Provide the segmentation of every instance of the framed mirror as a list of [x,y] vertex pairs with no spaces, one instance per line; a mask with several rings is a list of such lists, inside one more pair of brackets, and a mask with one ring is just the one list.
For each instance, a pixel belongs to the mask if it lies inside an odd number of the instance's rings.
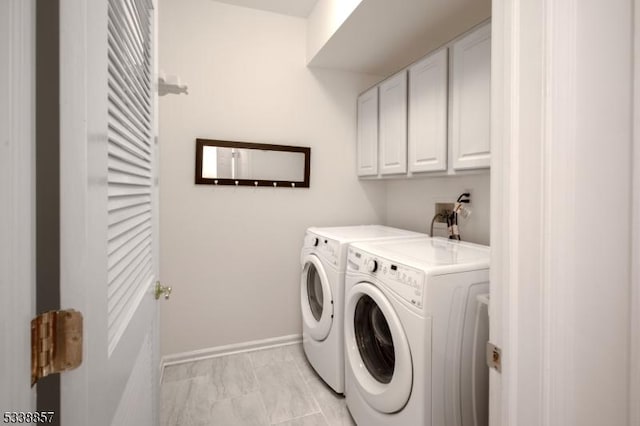
[[310,148],[306,147],[227,141],[203,139],[196,139],[196,151],[195,184],[287,187],[308,188],[310,183]]

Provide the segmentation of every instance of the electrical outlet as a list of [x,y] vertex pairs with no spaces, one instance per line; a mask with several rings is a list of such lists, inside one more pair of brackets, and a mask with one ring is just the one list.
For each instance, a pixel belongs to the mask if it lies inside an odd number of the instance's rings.
[[467,189],[463,191],[465,192],[463,193],[467,193],[470,195],[466,198],[468,198],[470,202],[466,204],[471,204],[473,197],[473,195],[472,190],[468,189]]
[[439,214],[441,215],[437,217],[435,221],[437,223],[446,223],[446,216],[452,212],[454,208],[454,203],[435,203],[435,214]]

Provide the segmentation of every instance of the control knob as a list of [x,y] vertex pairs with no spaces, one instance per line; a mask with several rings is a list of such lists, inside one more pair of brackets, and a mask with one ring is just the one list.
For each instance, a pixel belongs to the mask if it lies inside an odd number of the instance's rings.
[[369,272],[374,272],[377,270],[378,266],[378,265],[377,261],[372,259],[372,260],[369,261],[367,265],[367,268]]

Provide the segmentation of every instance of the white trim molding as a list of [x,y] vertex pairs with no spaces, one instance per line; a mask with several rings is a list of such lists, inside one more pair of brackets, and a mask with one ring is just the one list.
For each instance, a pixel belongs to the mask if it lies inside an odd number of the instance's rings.
[[543,34],[545,27],[544,3],[537,1],[498,0],[493,2],[492,29],[492,105],[491,234],[492,261],[491,272],[491,341],[501,347],[503,352],[502,374],[491,371],[490,412],[490,425],[495,426],[516,426],[541,425],[544,414],[544,375],[541,364],[544,358],[544,324],[543,263],[542,255],[545,239],[542,211],[544,192],[543,179],[545,167],[543,145],[544,132],[545,50]]
[[633,138],[633,162],[632,166],[633,172],[632,199],[633,203],[632,214],[632,257],[631,320],[631,327],[630,334],[631,338],[630,371],[630,396],[629,409],[630,425],[640,425],[640,0],[634,0],[634,110],[633,115],[634,119]]
[[302,342],[302,336],[298,334],[284,336],[225,345],[181,353],[166,355],[162,357],[161,368],[163,372],[166,366],[174,365],[233,354],[296,344]]
[[[493,5],[492,65],[491,268],[491,340],[503,349],[502,375],[491,372],[491,426],[524,426],[629,424],[629,394],[639,385],[629,384],[630,370],[631,333],[638,334],[631,326],[631,237],[623,230],[631,229],[631,183],[633,62],[631,1],[592,2],[543,0],[494,0]],[[617,231],[600,225],[614,205]],[[634,259],[636,288],[640,272],[636,250]],[[640,348],[636,336],[633,356],[637,359]],[[638,170],[634,195],[640,192]],[[638,203],[633,216],[638,224]],[[640,246],[640,238],[636,232],[634,241]],[[637,369],[631,380],[639,381]],[[637,292],[633,302],[639,304]]]

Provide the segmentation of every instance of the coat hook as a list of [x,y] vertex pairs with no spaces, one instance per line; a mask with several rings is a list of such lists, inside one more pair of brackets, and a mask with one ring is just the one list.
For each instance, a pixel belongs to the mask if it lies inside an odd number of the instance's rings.
[[291,185],[291,187],[295,187],[295,182],[292,182]]
[[235,182],[236,187],[237,185],[238,187],[239,182],[237,179]]
[[277,186],[277,182],[273,182],[273,186],[276,187]]
[[216,180],[218,179],[214,180],[215,185],[218,185],[218,180]]
[[258,187],[256,186],[258,186],[258,181],[254,181],[254,186]]

